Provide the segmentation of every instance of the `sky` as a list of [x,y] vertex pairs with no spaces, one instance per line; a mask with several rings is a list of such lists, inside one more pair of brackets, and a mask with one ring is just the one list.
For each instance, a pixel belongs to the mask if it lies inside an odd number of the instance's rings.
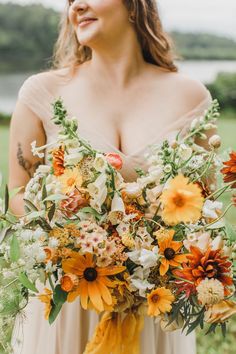
[[[178,30],[188,32],[188,31],[195,32],[208,32],[227,36],[236,39],[236,0],[157,0],[159,6],[160,14],[165,31]],[[11,0],[11,1],[19,4],[40,3],[59,10],[63,9],[66,0]],[[5,3],[9,0],[0,0],[0,3]]]

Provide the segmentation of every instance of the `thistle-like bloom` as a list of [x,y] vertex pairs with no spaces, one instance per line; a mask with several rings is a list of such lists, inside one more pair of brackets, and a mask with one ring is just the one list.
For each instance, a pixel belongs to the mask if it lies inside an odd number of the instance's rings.
[[197,184],[189,182],[189,179],[182,175],[178,175],[170,182],[168,186],[163,192],[160,198],[163,208],[162,215],[164,222],[168,225],[175,225],[181,222],[187,223],[191,222],[194,223],[200,219],[204,198],[202,197],[201,190]]

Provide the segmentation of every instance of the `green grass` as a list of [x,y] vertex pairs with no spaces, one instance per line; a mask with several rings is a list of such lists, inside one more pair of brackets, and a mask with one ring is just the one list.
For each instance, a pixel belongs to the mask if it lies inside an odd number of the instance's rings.
[[[204,336],[204,331],[197,330],[198,354],[235,354],[236,327],[236,317],[230,322],[226,339],[223,339],[221,333],[218,329],[215,334]],[[222,138],[222,149],[228,149],[230,148],[236,150],[236,141],[235,137],[236,123],[236,119],[232,119],[232,114],[226,114],[223,118],[219,120],[218,129],[219,133]],[[7,179],[8,161],[8,144],[9,128],[6,126],[0,126],[0,170],[3,174],[3,180],[5,183]],[[236,220],[236,212],[232,209],[228,216],[231,221]],[[225,205],[229,204],[229,198],[224,198]]]

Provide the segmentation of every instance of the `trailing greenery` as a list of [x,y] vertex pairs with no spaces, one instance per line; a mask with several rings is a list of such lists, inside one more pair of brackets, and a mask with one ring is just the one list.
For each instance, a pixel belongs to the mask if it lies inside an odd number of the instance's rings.
[[[0,4],[0,72],[8,72],[35,71],[45,69],[50,66],[53,49],[58,33],[58,27],[60,15],[57,11],[35,4],[23,6],[11,3]],[[169,33],[173,37],[177,53],[185,60],[192,59],[225,59],[236,60],[236,41],[231,39],[210,34],[198,33],[185,33],[174,31]]]

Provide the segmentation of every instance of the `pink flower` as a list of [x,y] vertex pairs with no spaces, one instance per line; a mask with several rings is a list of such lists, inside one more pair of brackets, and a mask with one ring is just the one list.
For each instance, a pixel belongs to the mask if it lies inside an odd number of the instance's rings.
[[123,163],[122,159],[119,154],[115,153],[109,153],[105,154],[106,159],[109,164],[113,166],[112,167],[116,169],[116,170],[120,170],[122,167]]
[[76,189],[75,189],[70,193],[68,194],[68,198],[64,200],[62,200],[61,204],[61,208],[64,209],[65,212],[68,217],[72,216],[73,213],[75,213],[81,208],[87,205],[88,205],[88,200],[85,195],[78,190]]

